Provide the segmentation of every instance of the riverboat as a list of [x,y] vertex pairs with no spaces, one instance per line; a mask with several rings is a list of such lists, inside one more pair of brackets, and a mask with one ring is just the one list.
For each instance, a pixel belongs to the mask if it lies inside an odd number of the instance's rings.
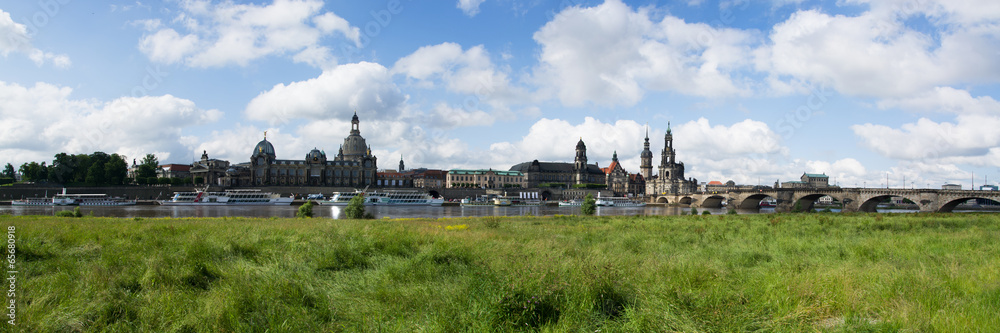
[[391,191],[376,191],[334,192],[330,200],[316,201],[321,205],[345,206],[349,204],[349,201],[360,194],[364,194],[364,206],[441,206],[444,202],[443,198],[435,198],[428,193],[417,191]]
[[106,194],[67,194],[65,187],[62,193],[55,195],[51,198],[44,197],[40,198],[27,198],[19,200],[15,200],[11,201],[11,205],[18,206],[68,206],[72,205],[87,206],[120,206],[135,205],[137,200],[129,200],[117,197],[112,197]]
[[622,197],[604,197],[603,200],[610,202],[609,206],[620,207],[642,207],[646,206],[646,203],[641,201],[635,200],[634,198]]
[[174,196],[169,200],[165,200],[159,201],[160,205],[169,206],[217,206],[250,205],[290,205],[293,201],[293,197],[281,197],[280,195],[268,192],[262,192],[259,190],[228,190],[221,192],[211,192],[198,190],[194,192],[175,192]]

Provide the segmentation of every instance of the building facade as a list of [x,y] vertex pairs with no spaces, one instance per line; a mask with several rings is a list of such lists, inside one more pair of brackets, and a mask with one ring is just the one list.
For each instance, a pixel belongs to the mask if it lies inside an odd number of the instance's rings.
[[607,189],[612,191],[615,196],[626,196],[629,192],[629,173],[623,169],[618,160],[617,152],[614,152],[611,164],[607,167],[602,169],[605,174]]
[[356,112],[352,119],[352,127],[350,133],[345,139],[338,152],[333,158],[329,159],[325,151],[315,148],[306,154],[303,160],[287,160],[277,159],[274,147],[266,138],[266,132],[263,140],[256,145],[251,154],[250,162],[236,165],[228,169],[222,183],[227,186],[269,186],[274,185],[289,186],[333,186],[362,188],[376,184],[377,158],[371,153],[371,149],[360,134],[358,117]]
[[605,171],[596,164],[587,164],[586,147],[582,139],[576,144],[574,163],[554,162],[541,162],[537,160],[521,163],[513,166],[508,170],[522,172],[526,179],[526,186],[531,188],[540,187],[557,187],[570,188],[575,185],[594,184],[607,184]]
[[204,150],[200,160],[193,163],[190,169],[191,174],[196,184],[215,185],[223,185],[223,180],[226,176],[227,172],[230,168],[230,161],[209,158],[207,151]]
[[484,170],[470,170],[456,169],[448,171],[446,178],[446,187],[451,188],[482,188],[487,189],[510,188],[523,188],[527,187],[524,174],[518,171]]
[[445,187],[446,181],[447,171],[443,170],[416,169],[408,171],[412,173],[411,177],[413,181],[413,186],[417,188],[441,188]]
[[[696,192],[698,183],[696,179],[685,179],[684,176],[685,167],[683,162],[676,162],[676,152],[673,146],[673,141],[672,132],[668,122],[668,127],[664,139],[665,144],[664,148],[661,152],[661,160],[656,175],[646,179],[646,195],[663,195],[692,193]],[[648,145],[646,145],[646,151],[648,151]]]

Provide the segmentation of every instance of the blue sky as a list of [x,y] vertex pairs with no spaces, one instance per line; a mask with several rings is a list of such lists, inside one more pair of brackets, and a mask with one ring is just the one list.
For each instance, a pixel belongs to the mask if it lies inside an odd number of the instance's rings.
[[978,184],[1000,181],[1000,103],[995,100],[1000,79],[1000,5],[994,1],[903,0],[871,2],[864,0],[821,1],[574,1],[468,0],[431,2],[282,0],[247,2],[181,1],[148,2],[97,2],[44,0],[3,3],[0,10],[0,58],[0,162],[51,161],[53,154],[101,151],[135,157],[154,152],[163,162],[189,163],[206,150],[211,157],[243,163],[266,130],[281,159],[301,159],[313,146],[334,154],[348,132],[351,113],[358,111],[362,131],[384,168],[394,168],[402,156],[408,167],[449,168],[507,168],[522,161],[572,161],[576,140],[584,138],[590,161],[605,167],[616,150],[626,170],[637,173],[643,136],[648,127],[656,167],[668,121],[689,177],[752,184],[791,180],[806,172],[826,173],[842,186],[884,186],[888,174],[890,186],[939,187],[943,183]]

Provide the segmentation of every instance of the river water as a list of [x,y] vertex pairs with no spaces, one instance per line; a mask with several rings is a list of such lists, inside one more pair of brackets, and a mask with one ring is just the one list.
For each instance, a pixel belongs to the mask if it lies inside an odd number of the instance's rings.
[[[137,205],[114,207],[81,207],[82,214],[111,217],[142,217],[146,218],[167,217],[175,218],[190,217],[294,217],[299,206],[177,206]],[[376,218],[438,218],[492,216],[516,216],[531,215],[535,216],[570,215],[580,215],[580,207],[559,207],[553,206],[531,207],[497,207],[493,206],[477,207],[446,206],[442,207],[419,206],[366,206],[367,211],[373,213]],[[596,215],[602,216],[623,215],[643,215],[647,216],[676,215],[690,212],[690,208],[658,206],[644,207],[598,207]],[[61,206],[57,207],[33,206],[0,206],[0,215],[53,215],[60,210],[71,210],[75,207]],[[314,217],[331,218],[345,218],[344,207],[336,206],[317,206],[313,208]],[[727,213],[727,208],[698,208],[699,212],[706,210],[715,215]],[[748,214],[774,212],[770,210],[738,210],[742,214]]]

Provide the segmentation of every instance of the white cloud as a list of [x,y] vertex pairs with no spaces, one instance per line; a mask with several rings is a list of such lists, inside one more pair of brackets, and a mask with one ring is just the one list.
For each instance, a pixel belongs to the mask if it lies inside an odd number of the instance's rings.
[[762,72],[769,73],[772,87],[776,92],[787,92],[803,85],[813,84],[828,85],[847,95],[889,98],[902,97],[938,86],[963,83],[996,82],[1000,74],[1000,63],[996,56],[1000,51],[1000,34],[996,34],[996,27],[985,29],[981,27],[935,27],[941,36],[937,38],[908,27],[904,24],[905,16],[883,10],[879,7],[856,16],[830,15],[814,10],[796,12],[785,22],[775,25],[770,35],[770,43],[755,50],[756,68]]
[[[641,153],[645,126],[631,120],[620,120],[613,123],[606,123],[587,116],[582,123],[574,125],[565,120],[544,118],[537,121],[520,141],[495,143],[490,146],[490,159],[495,164],[506,168],[514,164],[537,159],[541,161],[573,161],[577,142],[581,139],[586,143],[589,164],[598,161],[610,161],[613,153],[617,150],[620,159],[629,159]],[[638,172],[638,162],[633,165],[623,163],[629,172]]]
[[[71,98],[72,89],[44,83],[29,87],[0,82],[0,98],[5,101],[0,107],[0,115],[4,120],[0,125],[0,158],[20,164],[41,157],[41,161],[50,160],[53,155],[60,152],[75,153],[90,153],[97,151],[120,154],[131,157],[154,153],[162,160],[186,156],[190,150],[184,143],[183,129],[190,126],[214,122],[222,116],[220,111],[198,109],[192,101],[171,96],[122,97],[108,102],[93,100],[76,100]],[[24,155],[25,150],[32,151],[32,155]]]
[[331,12],[321,13],[323,2],[316,0],[274,0],[270,5],[236,4],[229,2],[214,4],[204,1],[182,1],[182,11],[174,20],[185,32],[180,34],[176,29],[146,24],[147,28],[158,28],[154,33],[143,35],[138,48],[153,61],[168,63],[181,63],[194,67],[214,67],[230,65],[244,66],[256,59],[268,56],[294,54],[294,60],[323,68],[335,65],[335,58],[327,48],[320,46],[321,39],[327,36],[338,35],[359,44],[360,32],[358,28],[350,26],[347,21]]
[[505,108],[508,104],[524,102],[529,98],[522,88],[512,87],[506,72],[499,69],[492,61],[489,54],[481,44],[464,51],[460,45],[453,43],[443,43],[441,44],[421,47],[416,51],[398,60],[392,68],[392,72],[416,81],[417,87],[433,88],[439,80],[448,91],[472,96],[478,101],[484,101],[497,108]]
[[429,123],[441,128],[452,128],[472,126],[490,126],[496,121],[495,117],[481,110],[466,111],[458,108],[454,108],[442,103],[434,107],[430,122]]
[[64,54],[57,54],[43,51],[34,47],[30,39],[32,39],[26,26],[13,21],[9,13],[0,10],[0,36],[4,36],[0,41],[0,55],[6,57],[12,52],[22,53],[27,56],[38,66],[42,66],[47,62],[51,62],[55,67],[63,69],[70,67],[71,63],[70,58]]
[[465,14],[471,17],[479,13],[480,10],[479,7],[485,0],[458,0],[457,4],[457,8],[461,9]]
[[407,98],[392,81],[388,69],[376,63],[363,62],[337,66],[312,79],[285,84],[277,84],[270,90],[262,93],[249,102],[245,112],[249,118],[273,122],[283,122],[294,118],[323,119],[348,119],[356,111],[363,114],[369,114],[372,118],[385,119],[399,114],[400,110]]
[[689,95],[715,97],[748,94],[749,88],[733,72],[749,65],[750,45],[755,39],[753,34],[735,29],[718,29],[702,23],[686,23],[681,19],[667,15],[657,22],[652,19],[657,16],[645,7],[634,11],[619,0],[607,0],[601,5],[589,8],[571,7],[564,10],[533,35],[542,48],[534,78],[542,87],[542,95],[556,95],[563,104],[577,106],[589,102],[607,105],[631,105],[640,101],[647,90],[674,91]]
[[917,122],[905,124],[898,129],[883,125],[869,123],[850,127],[868,148],[887,157],[908,160],[938,160],[944,158],[979,157],[987,155],[1000,144],[1000,104],[990,96],[972,97],[967,91],[944,87],[908,98],[903,98],[880,101],[879,106],[884,108],[895,107],[917,111],[942,111],[956,114],[954,122],[936,122],[927,118],[920,118]]

